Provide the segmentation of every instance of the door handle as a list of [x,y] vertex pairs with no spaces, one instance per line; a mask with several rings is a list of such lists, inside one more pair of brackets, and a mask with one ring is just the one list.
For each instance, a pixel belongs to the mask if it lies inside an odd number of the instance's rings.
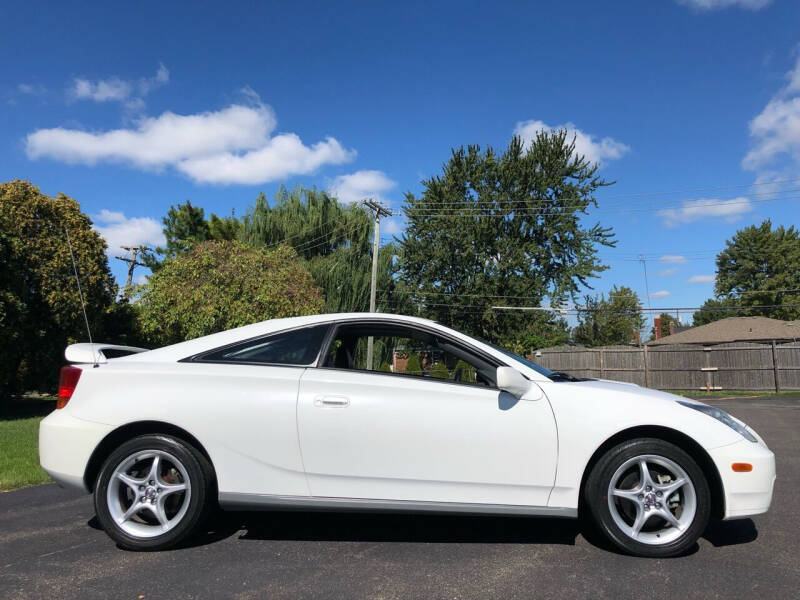
[[350,403],[350,399],[343,396],[317,396],[314,400],[314,405],[318,407],[337,407],[342,408],[347,407]]

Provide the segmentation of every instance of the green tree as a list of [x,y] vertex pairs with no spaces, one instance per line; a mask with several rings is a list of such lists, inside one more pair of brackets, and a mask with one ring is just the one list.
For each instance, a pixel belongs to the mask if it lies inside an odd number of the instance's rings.
[[716,258],[715,298],[707,300],[700,309],[693,314],[693,325],[698,326],[732,316],[764,316],[778,319],[791,320],[800,318],[800,233],[794,226],[773,228],[770,220],[765,220],[759,225],[748,226],[736,232]]
[[738,306],[734,299],[707,299],[699,310],[694,313],[692,322],[693,326],[699,326],[732,316],[738,316],[739,310],[732,310],[729,308]]
[[[297,187],[290,191],[281,186],[271,204],[263,193],[258,196],[254,205],[243,219],[238,239],[254,247],[269,248],[283,241],[294,248],[305,260],[316,282],[322,287],[326,300],[326,310],[330,312],[364,311],[368,310],[372,253],[372,220],[365,210],[357,205],[342,205],[328,193],[311,188]],[[385,311],[396,311],[404,307],[402,287],[395,278],[397,247],[393,244],[389,244],[380,249],[377,287],[380,291],[378,295],[378,309]]]
[[614,286],[609,293],[608,299],[602,294],[598,296],[586,296],[584,305],[578,308],[578,324],[573,331],[574,342],[588,346],[621,345],[632,343],[644,326],[641,303],[636,293],[631,289],[625,286],[618,287]]
[[422,375],[423,371],[422,364],[419,355],[413,351],[409,354],[404,373],[412,375]]
[[162,219],[163,231],[166,241],[166,246],[143,252],[142,261],[146,266],[155,271],[160,267],[163,260],[173,258],[190,250],[195,243],[211,240],[233,240],[237,238],[242,224],[233,214],[229,217],[219,217],[213,213],[206,221],[204,209],[191,204],[191,200],[186,200],[183,204],[173,205]]
[[527,356],[535,349],[562,345],[568,341],[570,336],[569,326],[565,319],[549,311],[532,311],[527,313],[526,318],[521,325],[521,329],[509,331],[502,338],[498,340],[498,344],[511,351],[522,356]]
[[17,180],[0,184],[0,253],[2,260],[0,280],[0,364],[0,394],[6,395],[19,391],[52,389],[57,381],[58,368],[63,362],[63,351],[67,344],[86,340],[85,325],[65,232],[68,231],[78,268],[87,311],[94,337],[99,339],[114,321],[116,311],[115,298],[117,289],[108,267],[105,251],[106,245],[76,201],[62,194],[50,198],[29,182]]
[[493,341],[507,338],[510,332],[522,330],[529,315],[520,311],[501,313],[490,308],[496,304],[538,306],[548,296],[554,304],[575,293],[606,268],[597,257],[597,245],[614,246],[612,233],[598,224],[586,228],[582,222],[589,208],[596,205],[595,190],[609,184],[597,175],[597,167],[575,151],[575,143],[563,132],[540,132],[527,148],[521,139],[514,138],[505,152],[498,154],[490,148],[482,152],[477,145],[454,149],[441,174],[424,181],[422,195],[406,194],[405,213],[409,224],[401,240],[401,277],[422,313],[440,322]]
[[168,344],[268,319],[319,313],[324,305],[324,299],[308,271],[291,248],[278,246],[268,251],[251,248],[239,242],[222,240],[197,243],[187,252],[163,263],[163,267],[153,274],[141,290],[141,296],[137,304],[142,331],[154,344]]
[[432,366],[431,372],[431,376],[435,378],[444,379],[450,379],[450,373],[447,368],[443,361],[439,361]]

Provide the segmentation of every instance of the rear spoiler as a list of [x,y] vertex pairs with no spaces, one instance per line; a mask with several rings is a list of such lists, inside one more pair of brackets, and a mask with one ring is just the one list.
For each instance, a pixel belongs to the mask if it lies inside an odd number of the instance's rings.
[[74,363],[107,363],[107,358],[103,351],[106,350],[111,350],[130,353],[137,353],[149,351],[148,349],[136,347],[117,345],[98,343],[79,343],[70,345],[66,348],[64,354],[67,361]]

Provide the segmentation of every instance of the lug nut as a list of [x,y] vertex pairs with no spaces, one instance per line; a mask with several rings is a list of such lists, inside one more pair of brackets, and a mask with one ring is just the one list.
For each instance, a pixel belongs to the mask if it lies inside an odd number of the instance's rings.
[[138,489],[141,491],[145,490],[144,489],[144,485],[139,485]]
[[651,490],[652,492],[652,488],[649,484],[647,487],[646,485],[646,491],[650,492]]
[[658,491],[656,495],[659,497],[662,497],[663,496],[663,492],[662,491]]
[[661,503],[656,503],[656,508],[660,508],[659,509],[662,507]]
[[640,500],[644,498],[644,495],[642,494],[638,494],[638,497]]
[[152,480],[151,480],[148,482],[150,486],[152,486],[156,483]]

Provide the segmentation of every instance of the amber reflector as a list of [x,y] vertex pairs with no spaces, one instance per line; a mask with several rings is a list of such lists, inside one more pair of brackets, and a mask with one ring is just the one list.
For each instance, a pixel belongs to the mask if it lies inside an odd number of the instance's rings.
[[753,470],[753,466],[749,463],[744,463],[738,462],[732,464],[732,470],[735,472],[749,472]]

